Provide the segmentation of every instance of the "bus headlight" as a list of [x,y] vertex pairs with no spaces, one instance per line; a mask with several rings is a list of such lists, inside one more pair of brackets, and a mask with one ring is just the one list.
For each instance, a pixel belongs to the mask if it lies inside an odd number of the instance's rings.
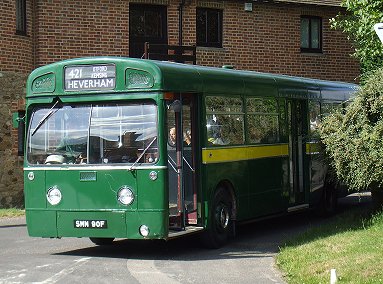
[[125,205],[130,205],[134,200],[134,195],[132,191],[129,187],[125,186],[122,186],[119,190],[117,196],[118,201],[122,204]]
[[59,204],[62,198],[62,196],[61,192],[58,188],[57,186],[52,186],[54,187],[49,188],[47,194],[47,198],[48,202],[52,205],[56,205]]

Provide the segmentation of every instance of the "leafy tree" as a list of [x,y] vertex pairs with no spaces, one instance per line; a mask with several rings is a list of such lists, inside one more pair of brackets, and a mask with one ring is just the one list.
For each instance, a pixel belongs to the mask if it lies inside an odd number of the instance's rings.
[[326,151],[339,179],[345,183],[351,190],[363,190],[367,189],[372,191],[374,196],[377,196],[383,192],[383,81],[383,68],[380,68],[367,79],[365,85],[358,91],[354,100],[348,105],[344,113],[340,110],[333,113],[324,119],[323,123],[320,128],[321,137],[326,147]]
[[331,20],[331,25],[333,28],[341,30],[348,34],[348,38],[353,41],[355,50],[353,56],[359,60],[361,64],[361,68],[362,76],[361,80],[364,81],[370,72],[375,70],[383,65],[383,51],[382,44],[380,41],[373,28],[375,24],[383,21],[383,1],[379,0],[343,0],[342,4],[348,12],[344,14],[339,14]]

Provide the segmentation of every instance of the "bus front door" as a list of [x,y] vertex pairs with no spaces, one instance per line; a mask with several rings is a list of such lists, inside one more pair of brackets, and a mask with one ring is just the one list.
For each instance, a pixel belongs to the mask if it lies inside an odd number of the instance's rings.
[[168,133],[169,133],[167,149],[168,151],[168,169],[169,191],[169,228],[172,230],[184,230],[188,225],[197,225],[197,205],[195,161],[196,137],[195,125],[196,117],[196,107],[193,95],[184,94],[180,94],[178,98],[169,104],[176,104],[176,107],[169,107],[167,117]]
[[308,206],[308,195],[307,176],[308,172],[305,158],[306,154],[305,147],[305,140],[307,136],[307,102],[304,100],[289,100],[288,103],[289,138],[289,143],[290,185],[290,190],[289,211],[294,211],[307,208]]

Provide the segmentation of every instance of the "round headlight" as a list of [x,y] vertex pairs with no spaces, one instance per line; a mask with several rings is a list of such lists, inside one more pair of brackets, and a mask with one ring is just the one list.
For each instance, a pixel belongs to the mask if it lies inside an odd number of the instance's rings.
[[145,225],[141,225],[139,229],[140,234],[144,237],[147,237],[148,236],[150,232],[149,227]]
[[124,205],[130,205],[134,200],[134,195],[132,191],[129,187],[125,186],[124,186],[120,188],[117,195],[117,198],[120,203]]
[[54,187],[49,188],[47,194],[47,198],[48,202],[52,205],[56,205],[59,204],[62,198],[62,196],[61,192],[58,188],[57,186],[52,186]]

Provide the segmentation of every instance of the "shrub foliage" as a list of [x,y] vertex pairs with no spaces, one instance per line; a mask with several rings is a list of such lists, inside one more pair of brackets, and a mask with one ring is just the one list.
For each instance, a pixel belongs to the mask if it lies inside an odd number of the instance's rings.
[[374,190],[383,188],[383,79],[383,68],[380,68],[367,79],[365,84],[357,93],[355,98],[346,106],[345,111],[339,110],[326,117],[320,127],[321,138],[326,147],[326,151],[339,179],[347,185],[352,190]]

